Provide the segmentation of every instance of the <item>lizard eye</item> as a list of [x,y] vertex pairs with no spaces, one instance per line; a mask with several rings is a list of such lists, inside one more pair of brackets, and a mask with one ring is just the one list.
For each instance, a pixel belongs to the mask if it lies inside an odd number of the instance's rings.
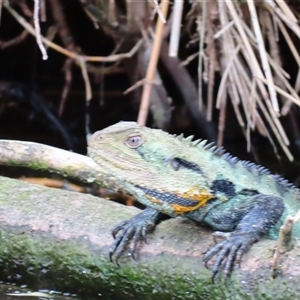
[[136,148],[142,144],[143,140],[141,136],[139,135],[134,135],[136,136],[131,136],[126,139],[125,144],[130,148]]

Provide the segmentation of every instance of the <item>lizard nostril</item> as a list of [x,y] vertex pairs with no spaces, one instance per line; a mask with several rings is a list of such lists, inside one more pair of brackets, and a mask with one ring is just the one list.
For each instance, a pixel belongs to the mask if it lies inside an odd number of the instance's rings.
[[98,135],[97,138],[98,141],[103,141],[104,140],[104,136],[102,135]]

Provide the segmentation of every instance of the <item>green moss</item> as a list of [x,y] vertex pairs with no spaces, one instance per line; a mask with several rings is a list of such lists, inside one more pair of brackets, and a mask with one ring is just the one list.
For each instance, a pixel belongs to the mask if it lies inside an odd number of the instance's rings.
[[[44,163],[41,161],[32,161],[28,162],[27,160],[26,164],[26,168],[28,168],[34,170],[49,170],[49,165],[50,164]],[[20,162],[19,160],[15,160],[11,159],[6,162],[6,165],[20,167]]]

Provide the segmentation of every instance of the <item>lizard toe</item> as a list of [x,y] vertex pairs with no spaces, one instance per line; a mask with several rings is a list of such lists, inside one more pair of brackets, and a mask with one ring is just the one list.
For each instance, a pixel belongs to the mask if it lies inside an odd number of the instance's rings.
[[122,234],[119,234],[119,236],[117,236],[112,246],[111,247],[109,255],[110,255],[110,260],[113,261],[113,257],[117,265],[119,260],[122,255],[126,250],[127,249],[130,242],[135,233],[135,229],[133,228],[124,228]]
[[207,251],[204,255],[203,260],[206,268],[208,268],[208,263],[211,259],[213,257],[222,249],[224,244],[225,244],[225,241],[224,241],[217,243],[217,244]]
[[[215,263],[213,265],[211,271],[212,269],[212,280],[214,280],[215,276],[218,274],[222,267],[223,261],[225,260],[229,252],[230,254],[230,245],[228,245],[224,242],[223,241],[221,247],[218,247],[219,250],[218,255],[216,252],[215,255],[217,255]],[[227,262],[228,261],[226,261],[225,266]]]
[[[237,262],[237,252],[239,251],[240,247],[238,246],[231,246],[228,250],[227,258],[224,266],[223,275],[224,280],[226,280],[228,278],[232,271],[235,265],[239,264],[239,262]],[[221,256],[221,253],[220,254]]]
[[228,238],[218,243],[206,252],[203,258],[206,268],[209,261],[210,261],[215,255],[216,259],[211,268],[212,274],[212,281],[215,277],[223,268],[223,278],[226,280],[232,271],[234,267],[240,263],[242,256],[248,249],[257,239],[258,237],[247,234],[235,233],[237,234],[233,234]]
[[117,224],[112,230],[112,235],[115,240],[117,235],[121,230],[123,230],[126,225],[128,222],[128,220],[124,220],[126,221],[123,221]]
[[145,241],[145,239],[146,231],[143,229],[145,228],[139,228],[139,229],[135,231],[130,244],[131,244],[130,251],[129,250],[129,255],[134,259],[136,259],[136,256],[138,251],[138,247],[141,242]]

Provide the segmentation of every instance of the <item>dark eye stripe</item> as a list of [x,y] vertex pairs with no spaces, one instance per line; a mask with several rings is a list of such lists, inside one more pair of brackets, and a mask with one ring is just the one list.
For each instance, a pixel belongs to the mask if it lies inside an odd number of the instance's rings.
[[171,165],[175,171],[179,170],[182,167],[190,170],[200,174],[203,175],[203,172],[200,167],[196,164],[192,162],[190,162],[186,160],[176,157],[177,158],[173,158],[170,163],[171,163]]

